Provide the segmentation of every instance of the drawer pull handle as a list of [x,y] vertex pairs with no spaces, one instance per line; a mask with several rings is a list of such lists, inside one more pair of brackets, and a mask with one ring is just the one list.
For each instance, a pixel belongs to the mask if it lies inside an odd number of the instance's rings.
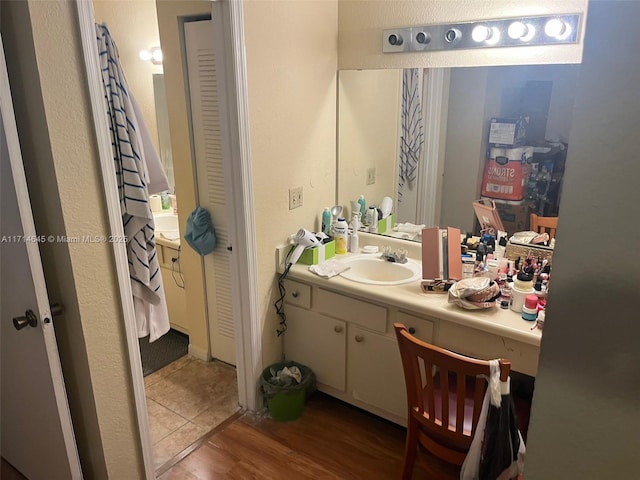
[[410,327],[408,330],[409,333],[413,335],[414,333],[415,335],[416,330],[414,329],[416,328]]
[[292,297],[294,298],[298,298],[299,294],[297,291],[293,291],[295,292],[292,292]]
[[355,337],[355,341],[359,343],[363,342],[364,340],[364,336],[362,335],[356,335]]
[[334,326],[334,331],[337,333],[341,333],[343,331],[343,327],[338,325]]

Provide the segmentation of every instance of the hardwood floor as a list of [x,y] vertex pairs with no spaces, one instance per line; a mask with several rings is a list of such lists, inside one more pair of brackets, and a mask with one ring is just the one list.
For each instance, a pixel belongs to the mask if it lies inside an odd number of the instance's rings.
[[[399,479],[404,447],[405,430],[400,427],[323,394],[317,391],[309,400],[301,418],[291,422],[277,422],[267,416],[246,413],[211,434],[191,453],[160,476],[160,480],[249,479],[381,479]],[[413,478],[430,478],[440,480],[457,479],[458,475],[445,465],[431,463],[434,474],[429,475],[417,465]]]

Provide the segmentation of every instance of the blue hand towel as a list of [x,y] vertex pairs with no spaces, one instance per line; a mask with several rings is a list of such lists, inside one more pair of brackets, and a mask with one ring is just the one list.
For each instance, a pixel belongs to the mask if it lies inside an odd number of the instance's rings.
[[201,207],[197,207],[189,216],[187,220],[185,239],[192,248],[202,256],[206,255],[215,249],[217,241],[214,229],[209,212]]

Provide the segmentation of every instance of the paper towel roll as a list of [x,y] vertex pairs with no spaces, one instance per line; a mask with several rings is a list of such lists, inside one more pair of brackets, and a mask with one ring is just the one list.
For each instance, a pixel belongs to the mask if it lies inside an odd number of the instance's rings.
[[150,204],[152,212],[156,213],[162,211],[162,204],[160,195],[151,195],[150,198]]

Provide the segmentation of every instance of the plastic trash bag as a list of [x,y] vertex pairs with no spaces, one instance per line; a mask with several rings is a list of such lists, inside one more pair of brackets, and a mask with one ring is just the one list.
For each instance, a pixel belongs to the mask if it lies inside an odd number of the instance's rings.
[[460,480],[508,480],[514,478],[523,473],[526,448],[518,427],[510,391],[510,378],[505,383],[499,380],[500,371],[498,361],[491,360],[491,373],[475,434],[468,453],[462,466],[460,476]]
[[274,364],[266,368],[261,378],[261,386],[266,398],[271,398],[280,392],[301,389],[305,389],[308,397],[316,388],[316,382],[315,375],[310,368],[295,362],[285,362]]
[[459,306],[466,309],[482,309],[496,307],[496,301],[500,296],[500,289],[497,283],[486,277],[472,277],[460,280],[454,283],[448,291],[448,302]]

